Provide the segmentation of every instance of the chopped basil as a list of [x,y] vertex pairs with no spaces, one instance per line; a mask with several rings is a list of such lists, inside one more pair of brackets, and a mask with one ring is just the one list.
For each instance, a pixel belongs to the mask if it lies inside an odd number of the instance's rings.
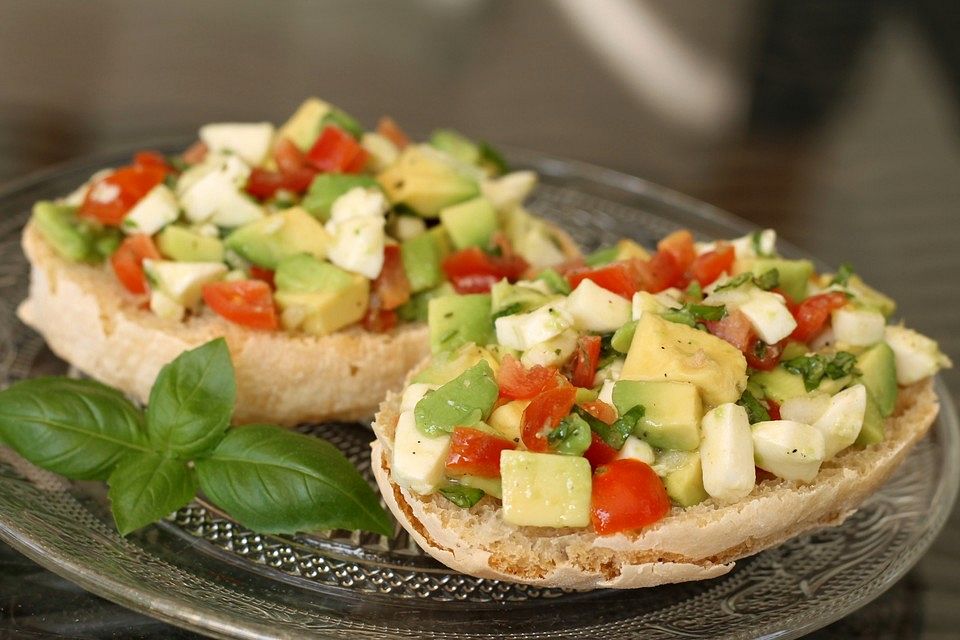
[[479,155],[479,161],[482,166],[491,167],[496,175],[505,174],[508,170],[508,166],[502,154],[496,149],[488,143],[484,141],[479,141],[478,145]]
[[591,441],[591,426],[577,414],[570,414],[561,420],[559,425],[547,435],[547,440],[550,447],[556,454],[580,456],[589,448]]
[[763,272],[760,276],[755,276],[750,272],[745,272],[716,287],[714,291],[721,291],[730,289],[734,289],[752,281],[755,286],[763,290],[769,290],[779,286],[779,271],[775,268]]
[[183,172],[187,170],[190,166],[180,155],[170,155],[165,158],[168,165],[170,166],[178,172]]
[[749,422],[752,424],[759,422],[770,420],[770,416],[767,410],[759,400],[748,390],[745,390],[737,403],[747,411]]
[[618,253],[618,248],[614,246],[612,247],[602,248],[586,256],[584,261],[587,266],[594,267],[602,266],[610,263],[616,260]]
[[516,303],[510,304],[499,311],[495,313],[491,317],[494,322],[498,318],[505,316],[512,315],[523,311],[523,304],[518,302]]
[[483,490],[461,485],[450,484],[439,489],[439,492],[446,498],[457,506],[463,508],[469,508],[475,505],[478,501],[484,497],[485,493]]
[[838,269],[838,271],[830,282],[830,284],[837,284],[841,286],[847,286],[850,276],[854,274],[853,266],[849,263],[842,263]]
[[724,305],[708,305],[687,303],[678,309],[672,309],[661,314],[661,317],[669,321],[699,328],[703,321],[713,321],[722,319],[726,314],[726,309]]
[[576,413],[588,423],[592,431],[596,433],[605,443],[617,450],[621,449],[627,437],[633,433],[637,423],[645,414],[645,408],[641,405],[637,405],[618,418],[612,425],[608,425],[592,416],[580,407],[575,408]]
[[772,257],[772,253],[763,251],[762,244],[762,231],[758,230],[750,234],[750,239],[751,245],[755,254],[760,257]]
[[852,353],[841,351],[831,356],[818,354],[793,358],[782,363],[784,368],[803,377],[805,389],[811,391],[817,388],[824,377],[836,380],[855,372],[856,357]]
[[717,286],[713,291],[720,291],[737,288],[750,281],[752,277],[752,273],[748,272],[744,272]]
[[703,292],[700,283],[696,280],[692,280],[684,291],[686,297],[695,302],[701,302],[703,299]]

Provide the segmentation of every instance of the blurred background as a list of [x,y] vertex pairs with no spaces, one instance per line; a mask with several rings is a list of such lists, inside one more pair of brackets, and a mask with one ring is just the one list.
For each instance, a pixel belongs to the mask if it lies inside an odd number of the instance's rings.
[[[317,94],[372,125],[385,113],[414,133],[445,125],[490,142],[527,148],[618,169],[698,197],[756,223],[776,227],[787,240],[831,263],[849,260],[864,277],[893,296],[912,325],[935,337],[956,362],[960,357],[960,288],[954,274],[960,272],[960,2],[849,0],[792,2],[787,0],[382,0],[165,0],[0,0],[0,184],[75,156],[196,132],[199,123],[222,120],[284,120],[304,97]],[[960,519],[955,515],[949,529],[917,569],[880,602],[823,632],[823,637],[955,637],[960,624]],[[27,562],[13,559],[0,583],[0,612],[7,624],[30,603],[23,577],[44,575]],[[106,605],[105,609],[121,630],[134,624]],[[954,396],[960,395],[960,375],[945,374]],[[33,629],[39,618],[28,615],[16,630]],[[142,633],[179,633],[158,625]]]

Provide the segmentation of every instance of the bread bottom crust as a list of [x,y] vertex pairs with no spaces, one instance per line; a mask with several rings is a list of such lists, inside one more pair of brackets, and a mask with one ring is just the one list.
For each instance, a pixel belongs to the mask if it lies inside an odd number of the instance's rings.
[[409,370],[430,353],[426,325],[405,325],[385,334],[368,333],[357,326],[323,337],[283,332],[254,331],[235,325],[206,309],[180,323],[169,322],[143,308],[144,299],[125,293],[108,267],[71,263],[55,253],[30,224],[23,233],[22,246],[31,266],[29,297],[18,308],[19,319],[43,335],[53,352],[85,373],[144,402],[161,367],[184,351],[221,336],[226,338],[236,371],[238,394],[234,423],[268,422],[288,426],[303,422],[337,419],[349,420],[370,418],[386,393],[400,388]]
[[734,504],[720,504],[712,499],[688,509],[676,507],[660,522],[638,531],[600,537],[585,529],[556,529],[512,526],[501,520],[498,501],[486,497],[470,509],[460,509],[437,495],[419,496],[393,483],[390,474],[390,452],[399,411],[399,396],[393,393],[384,401],[373,425],[378,438],[372,445],[372,465],[380,490],[393,514],[425,551],[448,567],[475,576],[544,586],[580,589],[605,588],[635,588],[716,577],[732,570],[735,560],[777,545],[804,532],[841,523],[886,480],[935,420],[939,408],[931,378],[900,390],[896,413],[886,421],[886,440],[866,448],[848,450],[825,464],[814,483],[805,484],[777,479],[760,482],[748,497]]

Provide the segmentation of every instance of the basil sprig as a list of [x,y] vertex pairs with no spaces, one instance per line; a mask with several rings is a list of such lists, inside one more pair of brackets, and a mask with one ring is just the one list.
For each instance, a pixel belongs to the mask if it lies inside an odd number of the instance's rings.
[[808,392],[817,388],[824,377],[836,380],[856,373],[856,357],[850,352],[840,351],[832,355],[815,354],[807,356],[800,356],[783,362],[782,366],[788,371],[802,376],[805,388]]
[[327,442],[270,425],[257,425],[228,429],[236,397],[235,375],[225,340],[217,339],[178,357],[162,369],[151,392],[149,407],[145,414],[117,391],[93,381],[62,378],[38,378],[20,382],[0,392],[0,439],[35,465],[76,480],[107,480],[113,517],[122,536],[164,517],[192,501],[199,485],[209,499],[247,528],[264,533],[286,533],[334,528],[361,529],[384,534],[392,533],[392,523],[371,488],[340,452]]
[[690,326],[691,327],[702,328],[703,322],[720,320],[727,314],[725,305],[707,305],[691,303],[684,303],[681,308],[671,309],[662,313],[661,317],[669,321]]

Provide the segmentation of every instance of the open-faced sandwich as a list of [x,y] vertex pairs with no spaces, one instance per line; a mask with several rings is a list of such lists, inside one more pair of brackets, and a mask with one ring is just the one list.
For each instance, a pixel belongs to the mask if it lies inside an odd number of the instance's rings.
[[809,261],[777,257],[774,232],[767,230],[728,242],[696,243],[685,230],[666,237],[651,256],[629,243],[590,256],[590,266],[559,273],[551,269],[516,283],[498,282],[489,295],[435,298],[428,304],[434,355],[413,374],[404,392],[387,397],[374,423],[373,468],[388,506],[421,547],[447,566],[475,576],[570,588],[638,587],[714,577],[729,571],[735,561],[813,528],[840,523],[884,481],[933,422],[939,409],[930,378],[949,362],[932,340],[889,320],[895,304],[844,267],[833,275],[817,274]]
[[527,171],[508,173],[495,150],[447,130],[435,132],[428,144],[412,144],[392,120],[383,119],[375,132],[365,131],[351,116],[319,99],[309,99],[279,129],[268,123],[220,123],[200,128],[199,142],[180,156],[168,158],[152,152],[138,153],[130,165],[103,171],[62,200],[37,203],[23,235],[23,246],[32,267],[30,293],[18,312],[22,320],[42,334],[53,351],[89,375],[144,400],[160,368],[184,351],[225,335],[237,370],[238,396],[235,420],[290,424],[310,420],[369,417],[387,390],[400,388],[408,371],[429,353],[426,318],[428,299],[450,293],[484,291],[502,277],[514,282],[531,270],[561,264],[579,252],[566,235],[523,210],[522,202],[535,185],[536,175]]

